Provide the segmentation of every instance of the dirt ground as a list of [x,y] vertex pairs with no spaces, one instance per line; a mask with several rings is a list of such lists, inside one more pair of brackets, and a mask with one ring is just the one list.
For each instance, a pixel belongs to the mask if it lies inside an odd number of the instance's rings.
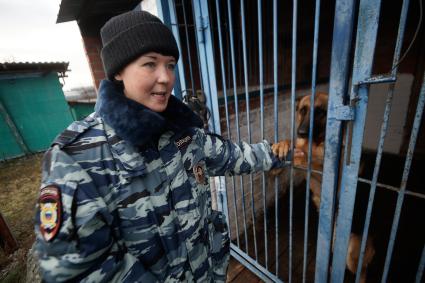
[[40,153],[4,162],[0,162],[0,210],[7,223],[18,243],[19,249],[10,255],[6,255],[4,251],[0,248],[0,282],[24,282],[25,278],[26,262],[26,256],[34,241],[33,223],[34,213],[34,209],[37,198],[41,177],[41,162],[43,154]]

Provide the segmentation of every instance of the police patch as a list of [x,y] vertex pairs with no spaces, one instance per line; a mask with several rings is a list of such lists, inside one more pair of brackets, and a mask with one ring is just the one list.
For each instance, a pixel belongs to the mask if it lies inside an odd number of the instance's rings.
[[55,237],[59,230],[61,223],[61,198],[59,189],[55,186],[47,186],[40,191],[39,203],[40,223],[40,230],[43,237],[46,241],[51,241]]
[[202,166],[203,165],[197,164],[193,166],[193,172],[196,180],[198,184],[206,184],[206,180],[204,170]]

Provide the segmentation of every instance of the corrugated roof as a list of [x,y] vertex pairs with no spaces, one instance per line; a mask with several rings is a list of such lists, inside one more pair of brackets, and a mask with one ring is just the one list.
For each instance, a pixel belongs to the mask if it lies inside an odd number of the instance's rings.
[[12,73],[31,72],[36,71],[41,72],[45,71],[64,72],[68,71],[69,62],[10,62],[8,63],[0,63],[0,73],[4,74],[5,73]]
[[118,1],[114,0],[62,0],[61,2],[59,11],[57,19],[57,23],[60,23],[69,21],[78,20],[77,21],[83,17],[88,17],[98,15],[109,15],[113,16],[130,10],[136,7],[143,0],[122,0]]

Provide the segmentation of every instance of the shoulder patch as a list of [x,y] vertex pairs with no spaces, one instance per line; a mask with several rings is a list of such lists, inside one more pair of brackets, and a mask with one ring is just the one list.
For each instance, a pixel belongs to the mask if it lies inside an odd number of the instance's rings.
[[40,190],[39,205],[40,231],[43,237],[47,241],[51,241],[57,234],[61,225],[62,207],[60,191],[56,186],[51,185],[46,187]]
[[80,131],[73,131],[66,129],[56,137],[54,141],[52,142],[52,146],[58,144],[61,148],[73,142],[83,131],[79,132]]
[[192,137],[190,135],[186,135],[184,136],[179,139],[175,141],[176,146],[180,149],[179,150],[186,146],[192,141]]
[[51,146],[55,145],[59,145],[60,149],[70,144],[78,138],[81,134],[85,132],[90,128],[98,124],[99,122],[90,115],[83,120],[81,121],[77,121],[73,122],[70,126],[56,137],[52,143]]

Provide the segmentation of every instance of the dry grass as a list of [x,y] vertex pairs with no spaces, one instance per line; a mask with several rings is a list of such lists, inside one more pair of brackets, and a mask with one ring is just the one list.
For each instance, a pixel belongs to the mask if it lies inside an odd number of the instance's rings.
[[34,210],[41,179],[41,162],[43,154],[39,153],[31,156],[16,159],[0,163],[0,210],[17,241],[20,249],[11,255],[7,255],[0,248],[0,282],[19,282],[23,280],[25,275],[25,271],[26,255],[34,240],[33,224]]

